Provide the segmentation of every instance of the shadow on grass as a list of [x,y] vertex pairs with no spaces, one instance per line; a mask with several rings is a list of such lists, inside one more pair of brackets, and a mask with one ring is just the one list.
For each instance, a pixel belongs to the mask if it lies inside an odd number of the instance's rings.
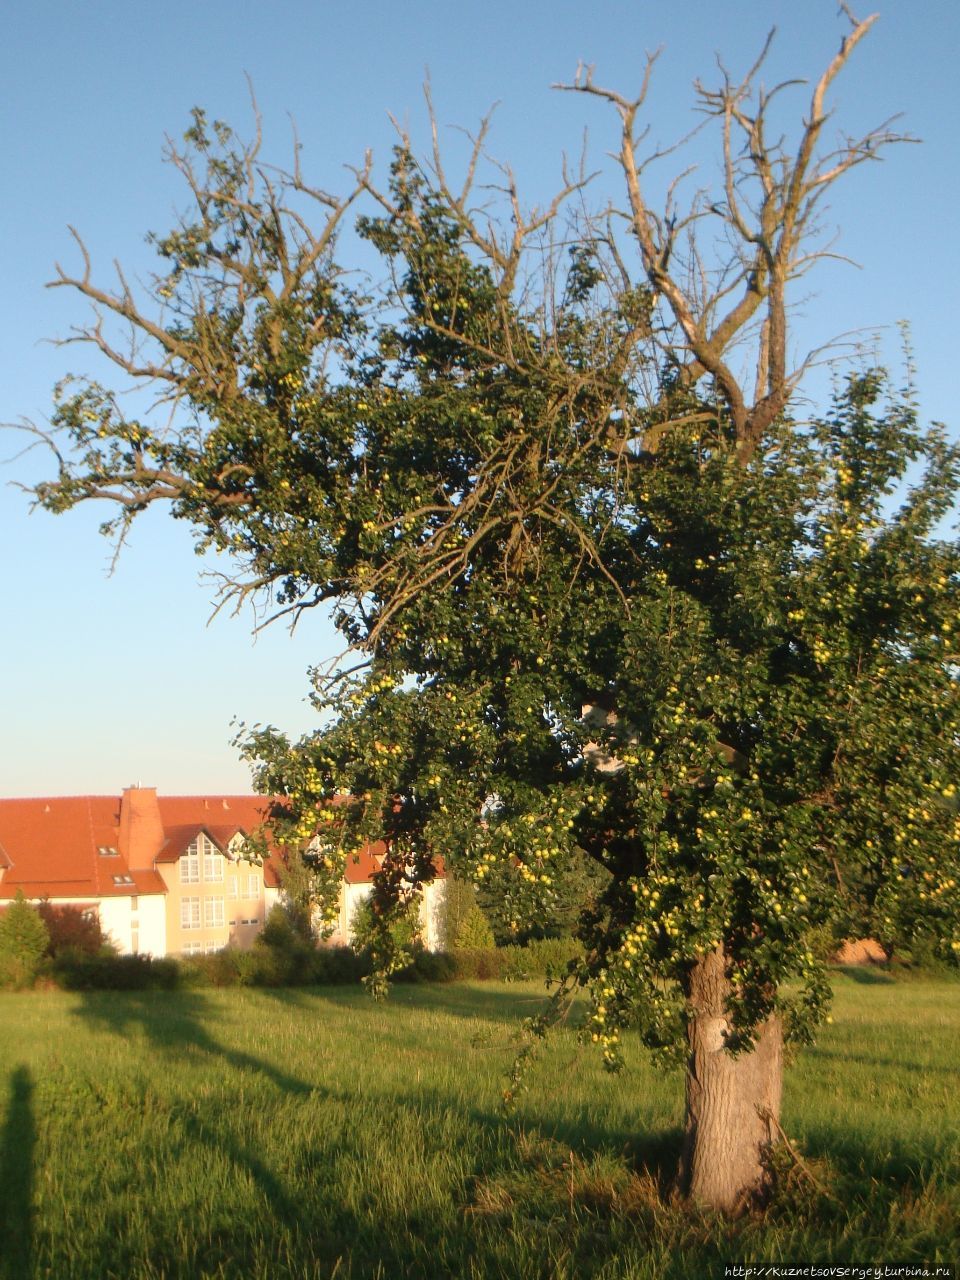
[[[366,993],[351,987],[281,988],[264,990],[259,993],[284,1006],[306,1012],[332,1004],[342,1009],[389,1013],[391,1007],[435,1015],[439,1012],[472,1025],[477,1038],[462,1030],[465,1055],[491,1048],[503,1050],[505,1069],[522,1045],[517,1035],[523,1019],[545,1008],[549,993],[533,984],[509,986],[480,983],[396,984],[383,1004],[377,1006]],[[683,1131],[675,1126],[648,1132],[626,1134],[622,1129],[603,1125],[570,1111],[569,1118],[558,1118],[555,1112],[548,1121],[527,1113],[505,1114],[495,1106],[464,1106],[460,1097],[418,1088],[407,1093],[400,1087],[393,1100],[396,1106],[441,1117],[452,1108],[490,1136],[522,1130],[556,1143],[584,1161],[601,1154],[624,1160],[637,1174],[650,1176],[666,1195],[677,1174]],[[379,1032],[381,1044],[388,1043],[398,1059],[421,1052],[405,1027],[399,1025],[392,1039]],[[497,1023],[504,1033],[503,1041],[490,1045],[484,1033],[484,1024]]]
[[312,1086],[252,1054],[225,1046],[212,1035],[209,1027],[216,1022],[217,1008],[204,994],[189,991],[167,992],[136,991],[120,993],[100,992],[85,993],[75,1015],[93,1029],[112,1032],[123,1037],[139,1032],[162,1054],[199,1061],[206,1057],[229,1065],[235,1069],[256,1072],[285,1092],[296,1095],[308,1095],[313,1092]]
[[880,1056],[868,1054],[847,1052],[814,1045],[803,1049],[804,1059],[812,1063],[829,1061],[839,1063],[851,1068],[857,1067],[876,1068],[919,1075],[945,1075],[955,1079],[959,1071],[955,1065],[947,1066],[934,1063],[921,1063],[894,1056]]
[[31,1274],[33,1247],[33,1206],[34,1150],[36,1143],[36,1129],[32,1106],[33,1084],[26,1066],[19,1066],[12,1072],[5,1121],[0,1142],[0,1280],[22,1280]]
[[502,1022],[506,1027],[519,1026],[520,1020],[546,1007],[550,995],[545,984],[521,984],[506,987],[501,983],[471,983],[428,984],[395,982],[382,1004],[375,1003],[366,990],[355,985],[284,988],[257,988],[258,994],[283,1005],[302,1009],[315,1008],[320,1004],[371,1012],[397,1007],[431,1013],[441,1012],[452,1017],[475,1023],[483,1020]]
[[[186,991],[171,992],[85,993],[75,1015],[93,1029],[127,1038],[139,1032],[156,1052],[170,1059],[197,1066],[206,1061],[228,1067],[242,1074],[254,1073],[291,1098],[325,1097],[325,1092],[255,1055],[223,1044],[211,1032],[219,1014],[216,1005],[201,993]],[[251,1180],[270,1207],[270,1217],[295,1230],[302,1206],[254,1145],[242,1141],[231,1122],[231,1111],[220,1106],[199,1112],[190,1106],[177,1106],[177,1139],[168,1154],[180,1154],[189,1162],[199,1147],[226,1159]],[[112,1246],[112,1235],[102,1243],[107,1250]],[[208,1256],[203,1265],[216,1260]]]
[[832,972],[834,979],[841,976],[847,978],[856,984],[872,986],[877,985],[896,985],[896,979],[885,969],[874,966],[852,965]]
[[836,1125],[808,1125],[803,1138],[803,1148],[806,1155],[827,1160],[851,1190],[852,1195],[874,1196],[886,1199],[891,1191],[919,1191],[928,1180],[942,1174],[943,1154],[924,1142],[907,1143],[889,1132],[872,1142],[854,1129],[842,1128]]
[[[465,1176],[427,1196],[412,1195],[409,1209],[372,1172],[361,1184],[351,1180],[371,1162],[363,1126],[351,1119],[317,1131],[310,1144],[293,1135],[283,1156],[244,1140],[218,1093],[178,1111],[177,1154],[183,1164],[201,1150],[216,1152],[248,1176],[269,1210],[254,1205],[224,1226],[225,1211],[198,1211],[184,1226],[195,1251],[187,1264],[167,1224],[158,1220],[151,1246],[151,1266],[168,1276],[239,1273],[253,1252],[287,1257],[291,1268],[278,1274],[337,1274],[346,1277],[484,1275],[622,1275],[629,1250],[644,1250],[650,1232],[664,1232],[664,1277],[709,1274],[703,1264],[726,1250],[724,1233],[701,1242],[704,1251],[685,1263],[667,1237],[687,1240],[667,1205],[635,1210],[609,1199],[574,1199],[573,1161],[558,1163],[569,1152],[586,1166],[594,1156],[611,1158],[641,1176],[649,1175],[663,1195],[673,1180],[681,1141],[677,1127],[643,1132],[551,1105],[549,1118],[525,1109],[508,1121],[492,1105],[466,1100],[457,1086],[417,1088],[402,1074],[393,1090],[378,1096],[376,1122],[409,1133],[412,1115],[427,1145],[447,1140],[452,1109],[481,1134]],[[219,1043],[216,1033],[222,1007],[201,992],[92,994],[86,995],[76,1014],[92,1028],[127,1038],[136,1033],[172,1062],[214,1061],[242,1072],[256,1072],[293,1103],[299,1098],[357,1106],[356,1080],[328,1079],[320,1089],[249,1052]],[[381,1017],[392,1008],[438,1013],[476,1024],[495,1022],[507,1029],[543,1002],[535,988],[460,985],[396,988],[386,1006],[376,1006],[354,988],[263,989],[250,1004],[253,1019],[273,1005],[304,1016],[324,1017],[363,1009]],[[838,1124],[807,1127],[806,1154],[827,1157],[850,1192],[848,1214],[869,1216],[870,1175],[885,1178],[884,1203],[921,1184],[934,1156],[916,1144],[872,1146],[865,1136]],[[100,1243],[116,1274],[134,1271],[118,1218],[116,1239],[105,1233]],[[28,1154],[26,1180],[7,1139],[0,1185],[8,1192],[31,1177]],[[25,1114],[31,1145],[30,1079],[23,1072],[8,1117]],[[840,1227],[835,1261],[854,1261],[842,1251],[854,1247]],[[0,1280],[28,1274],[19,1256],[17,1269],[0,1272]],[[355,1034],[357,1024],[345,1022],[345,1034]],[[639,1096],[636,1125],[642,1124]],[[835,1055],[853,1063],[856,1055]],[[341,1179],[344,1166],[355,1172]]]

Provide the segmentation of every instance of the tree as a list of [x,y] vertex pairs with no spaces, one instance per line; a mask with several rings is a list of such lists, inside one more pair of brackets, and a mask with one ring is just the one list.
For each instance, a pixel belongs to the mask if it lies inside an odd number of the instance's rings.
[[48,934],[47,953],[54,958],[66,951],[97,955],[109,943],[96,914],[80,907],[69,905],[55,905],[46,900],[39,902],[37,910]]
[[0,916],[0,985],[20,989],[32,986],[48,947],[49,939],[47,928],[37,910],[25,898],[22,891],[18,891],[15,899]]
[[[653,60],[635,100],[598,86],[588,71],[566,88],[611,105],[620,120],[618,166],[626,200],[589,215],[586,173],[569,174],[549,205],[526,211],[509,168],[485,183],[486,121],[456,186],[437,142],[425,162],[402,134],[385,188],[366,165],[343,200],[261,164],[258,151],[197,112],[183,148],[170,154],[189,184],[194,209],[169,236],[155,238],[164,267],[142,303],[122,275],[114,291],[60,269],[54,284],[76,289],[95,306],[95,320],[76,333],[155,398],[154,413],[127,417],[115,392],[91,380],[61,388],[46,440],[57,453],[58,476],[34,492],[49,511],[106,498],[120,513],[104,527],[120,537],[139,511],[160,500],[193,525],[199,545],[231,552],[238,570],[223,581],[226,600],[269,591],[278,616],[328,603],[357,662],[314,673],[314,697],[329,725],[294,745],[272,729],[243,739],[262,791],[282,797],[274,831],[310,859],[316,901],[331,909],[348,857],[368,837],[388,841],[372,904],[386,972],[391,925],[441,857],[454,875],[503,887],[519,920],[550,904],[576,858],[592,857],[605,880],[579,926],[586,953],[553,998],[558,1013],[579,985],[591,993],[586,1032],[615,1069],[627,1027],[658,1053],[687,1064],[687,1130],[681,1177],[689,1196],[729,1211],[766,1188],[765,1150],[778,1134],[783,1037],[809,1038],[827,1008],[828,984],[810,941],[826,925],[869,930],[890,943],[928,934],[947,957],[958,953],[958,825],[951,807],[960,750],[954,627],[960,582],[958,548],[938,532],[957,495],[958,455],[941,430],[920,430],[912,398],[872,368],[851,373],[817,421],[794,417],[793,395],[810,360],[789,364],[790,288],[824,253],[815,222],[826,191],[898,137],[885,127],[831,147],[823,141],[828,90],[873,22],[850,20],[851,30],[815,87],[793,144],[773,131],[770,104],[790,87],[758,88],[762,56],[744,79],[696,88],[705,121],[718,127],[722,188],[682,203],[675,183],[657,214],[649,191],[640,122]],[[363,293],[340,272],[334,237],[352,203],[364,199],[356,227],[389,267],[390,284]],[[484,203],[494,186],[504,194],[504,214]],[[127,345],[112,336],[111,318],[130,326]]]

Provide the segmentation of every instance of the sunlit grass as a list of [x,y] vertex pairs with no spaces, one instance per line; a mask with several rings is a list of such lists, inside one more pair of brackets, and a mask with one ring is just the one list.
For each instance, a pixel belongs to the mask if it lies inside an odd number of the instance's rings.
[[801,1167],[785,1168],[784,1188],[766,1216],[726,1224],[679,1210],[665,1191],[676,1162],[683,1080],[653,1069],[639,1052],[630,1053],[626,1074],[611,1078],[567,1030],[550,1043],[516,1114],[505,1121],[497,1105],[518,1019],[539,1005],[536,984],[399,988],[379,1007],[358,989],[22,995],[0,999],[0,1278],[39,1276],[131,1280],[213,1277],[585,1277],[710,1277],[727,1261],[858,1262],[956,1262],[960,1207],[960,1116],[957,1064],[960,1041],[960,985],[949,982],[883,983],[840,976],[834,1024],[788,1070],[783,1122],[825,1195]]

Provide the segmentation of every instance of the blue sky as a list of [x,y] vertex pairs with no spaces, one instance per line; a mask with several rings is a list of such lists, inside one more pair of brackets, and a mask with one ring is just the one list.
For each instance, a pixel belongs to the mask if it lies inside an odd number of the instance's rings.
[[[690,127],[691,81],[714,72],[717,51],[734,71],[747,67],[772,24],[779,28],[767,80],[817,74],[845,31],[834,0],[701,0],[587,4],[539,0],[446,3],[322,0],[252,4],[244,0],[174,0],[161,6],[133,0],[35,0],[8,9],[0,58],[0,143],[5,192],[0,222],[4,292],[0,421],[45,420],[54,382],[66,372],[96,371],[89,353],[48,343],[85,318],[79,298],[44,288],[56,259],[77,266],[66,224],[79,228],[104,279],[115,256],[134,272],[150,270],[145,232],[167,230],[182,197],[174,173],[161,163],[164,134],[181,135],[195,103],[246,131],[251,117],[245,74],[254,82],[265,125],[265,154],[283,163],[289,156],[289,117],[296,119],[308,174],[337,189],[369,146],[383,169],[393,137],[389,112],[425,136],[421,83],[428,68],[440,121],[470,127],[498,101],[491,148],[515,170],[531,202],[552,190],[564,151],[577,155],[587,127],[591,167],[601,166],[614,138],[614,119],[598,103],[551,92],[550,83],[571,78],[579,60],[596,64],[598,81],[629,91],[639,83],[645,51],[664,46],[648,106],[653,139],[667,143]],[[309,617],[294,635],[277,626],[252,639],[250,614],[209,620],[211,593],[186,530],[153,511],[137,526],[114,575],[107,576],[110,548],[96,531],[107,512],[90,508],[60,518],[29,512],[26,497],[7,481],[40,479],[47,464],[34,455],[0,464],[0,531],[6,568],[7,603],[0,642],[0,795],[113,792],[135,780],[171,792],[247,789],[249,776],[230,745],[232,718],[273,723],[297,734],[311,727],[306,668],[335,656],[339,643],[323,617]],[[879,331],[886,358],[898,359],[897,321],[911,322],[923,415],[949,422],[953,416],[953,340],[960,260],[955,229],[959,206],[955,61],[960,45],[960,7],[942,0],[889,0],[834,93],[838,124],[855,133],[902,111],[902,127],[924,139],[856,172],[833,198],[828,218],[842,230],[838,248],[861,266],[831,266],[810,280],[799,329],[813,343],[850,330]],[[9,460],[19,442],[0,435],[0,459]]]

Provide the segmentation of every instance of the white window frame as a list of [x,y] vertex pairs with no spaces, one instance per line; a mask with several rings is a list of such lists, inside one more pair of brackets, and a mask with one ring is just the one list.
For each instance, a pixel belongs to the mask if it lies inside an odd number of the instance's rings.
[[205,897],[204,902],[204,923],[206,928],[222,928],[225,924],[224,897]]
[[228,883],[228,897],[235,900],[239,898],[239,884],[238,875],[232,875]]
[[247,892],[245,896],[250,899],[255,899],[259,901],[261,894],[261,878],[255,873],[248,873],[247,880]]
[[202,859],[202,877],[204,882],[211,883],[221,883],[224,878],[224,859],[216,845],[201,831],[195,841],[198,853]]
[[200,860],[196,842],[194,840],[179,859],[180,879],[180,884],[195,884],[200,882]]
[[180,924],[182,930],[200,929],[202,925],[201,914],[201,898],[197,896],[181,897],[180,904]]

